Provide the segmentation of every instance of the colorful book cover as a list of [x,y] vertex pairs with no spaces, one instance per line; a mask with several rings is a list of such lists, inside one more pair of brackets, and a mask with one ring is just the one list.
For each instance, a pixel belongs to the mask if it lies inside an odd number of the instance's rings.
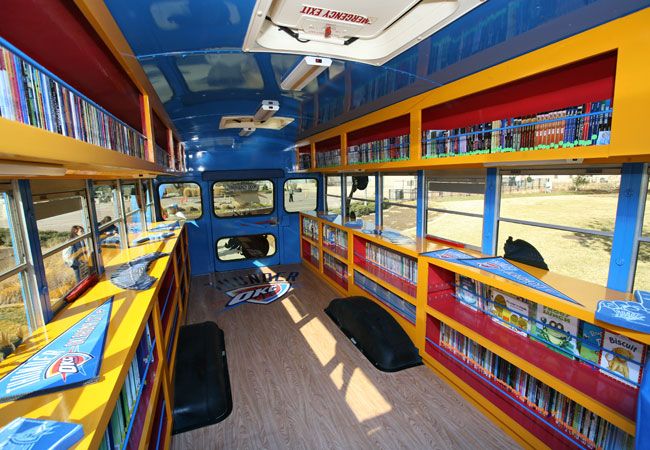
[[543,305],[538,305],[534,330],[534,336],[544,343],[553,350],[564,355],[572,358],[578,355],[577,340],[579,321],[578,319],[556,310]]
[[533,304],[524,299],[506,293],[493,288],[491,291],[491,300],[488,310],[493,316],[493,320],[502,325],[511,329],[521,335],[526,336],[531,329],[531,324],[530,317],[533,317]]
[[641,368],[645,360],[646,346],[624,336],[607,331],[604,331],[603,344],[600,360],[600,366],[608,371],[603,370],[604,373],[630,385],[635,385],[640,382]]
[[603,329],[597,326],[587,322],[581,322],[580,329],[580,335],[579,353],[581,357],[596,364],[599,364],[600,358],[600,351],[603,341]]
[[456,294],[457,298],[461,304],[474,310],[481,308],[481,304],[482,284],[474,279],[457,274],[456,275]]
[[0,447],[4,449],[38,449],[61,450],[70,448],[83,437],[83,430],[81,425],[71,423],[19,417],[15,419],[0,430]]

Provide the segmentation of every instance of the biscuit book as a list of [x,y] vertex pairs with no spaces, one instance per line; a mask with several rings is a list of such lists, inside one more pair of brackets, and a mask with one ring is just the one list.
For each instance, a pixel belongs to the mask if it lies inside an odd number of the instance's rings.
[[580,329],[579,355],[586,360],[596,364],[600,364],[600,351],[603,341],[603,329],[596,325],[586,322],[581,322]]
[[641,368],[644,362],[646,350],[645,345],[624,336],[607,331],[604,331],[602,350],[600,358],[600,366],[607,371],[601,369],[602,372],[630,385],[636,385],[640,383],[641,375]]
[[579,320],[576,318],[546,306],[538,304],[537,308],[536,321],[534,325],[534,336],[551,349],[568,357],[572,358],[578,355],[577,341],[576,337],[578,334]]
[[493,316],[493,320],[502,325],[516,332],[521,335],[526,336],[531,330],[532,321],[528,318],[533,317],[533,305],[526,300],[495,289],[491,289],[491,300],[488,310]]
[[457,298],[461,304],[474,310],[481,309],[482,284],[474,279],[457,274],[456,275],[456,294]]

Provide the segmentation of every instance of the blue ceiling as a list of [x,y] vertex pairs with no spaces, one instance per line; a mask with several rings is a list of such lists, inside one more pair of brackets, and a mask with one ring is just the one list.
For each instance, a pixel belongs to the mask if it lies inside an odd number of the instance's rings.
[[[279,90],[279,77],[297,60],[296,56],[261,53],[247,54],[240,51],[255,1],[247,0],[104,0],[152,82],[190,151],[230,149],[255,143],[285,147],[297,139],[441,85],[650,5],[650,0],[489,0],[439,32],[379,67],[353,62],[338,62],[303,91],[296,93]],[[223,115],[253,114],[263,99],[278,99],[281,104],[279,115],[296,118],[295,122],[280,131],[258,130],[250,138],[241,138],[235,130],[218,130],[218,124]]]

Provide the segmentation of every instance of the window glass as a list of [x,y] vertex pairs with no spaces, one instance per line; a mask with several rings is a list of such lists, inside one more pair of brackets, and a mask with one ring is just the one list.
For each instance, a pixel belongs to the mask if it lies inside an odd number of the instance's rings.
[[376,192],[375,177],[372,175],[356,175],[352,176],[346,176],[346,211],[348,221],[363,220],[366,227],[374,228],[375,222],[375,200]]
[[284,207],[287,212],[311,211],[315,211],[317,207],[318,183],[317,179],[308,178],[303,179],[294,179],[286,180],[284,184]]
[[146,223],[151,224],[154,220],[155,215],[154,213],[153,196],[152,183],[150,179],[142,181],[143,192],[145,203],[145,217]]
[[417,196],[417,176],[413,175],[383,175],[383,226],[387,228],[400,231],[403,234],[412,238],[416,238]]
[[427,234],[436,237],[481,248],[482,235],[485,181],[485,176],[463,178],[453,178],[433,177],[427,180]]
[[99,244],[101,247],[101,255],[104,266],[108,266],[110,262],[119,252],[121,245],[120,231],[122,227],[122,224],[117,186],[116,182],[101,184],[94,184],[94,201],[99,229]]
[[[645,236],[650,237],[650,195],[646,195],[642,228],[642,235]],[[650,192],[650,181],[649,183],[648,192]]]
[[178,219],[185,220],[192,220],[200,218],[202,215],[201,190],[199,184],[186,182],[186,183],[168,183],[159,185],[160,208],[163,220],[174,220]]
[[501,217],[579,228],[613,232],[614,228],[620,182],[620,175],[603,175],[557,174],[555,175],[503,175],[502,179],[500,213]]
[[247,180],[245,181],[222,181],[214,183],[213,188],[213,205],[216,216],[222,217],[246,216],[272,214],[274,207],[274,202],[273,183],[269,180]]
[[258,235],[241,236],[221,238],[217,242],[217,256],[220,261],[232,261],[248,259],[257,259],[275,255],[276,249],[276,241],[274,236],[270,234],[262,234]]
[[9,270],[24,262],[24,255],[21,244],[15,240],[19,231],[16,227],[12,219],[14,215],[12,211],[13,206],[12,202],[13,200],[9,192],[4,192],[0,191],[0,274]]
[[193,55],[176,58],[176,63],[189,89],[194,92],[227,90],[232,89],[261,89],[265,86],[254,55],[247,53],[225,53],[223,54]]
[[21,272],[6,279],[0,282],[0,329],[5,335],[5,341],[0,348],[0,355],[5,358],[21,343],[23,339],[29,335],[29,330],[30,326],[28,318],[29,316],[26,309],[26,301],[28,301],[29,297],[25,280],[25,272]]
[[90,226],[88,210],[84,191],[40,195],[34,199],[34,206],[41,249],[44,256],[44,265],[52,309],[56,310],[62,303],[62,297],[73,287],[88,276],[93,270],[93,247],[90,235]]
[[138,193],[137,184],[133,183],[125,183],[123,182],[121,186],[123,198],[125,214],[141,209],[141,200]]
[[639,244],[637,263],[634,284],[634,290],[639,290],[650,291],[650,242],[641,241]]
[[326,214],[340,214],[341,210],[341,176],[326,176],[325,179],[326,186],[325,209]]
[[612,242],[612,238],[583,232],[573,232],[505,222],[501,221],[499,227],[497,254],[504,255],[503,247],[509,235],[516,239],[522,239],[530,243],[540,252],[551,271],[598,284],[605,285],[607,281]]

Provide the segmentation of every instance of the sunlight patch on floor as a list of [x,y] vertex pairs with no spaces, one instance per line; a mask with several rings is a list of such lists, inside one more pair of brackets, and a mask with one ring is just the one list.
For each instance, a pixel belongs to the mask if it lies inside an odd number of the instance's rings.
[[332,371],[330,374],[330,378],[338,390],[341,390],[344,384],[344,368],[343,363],[339,363]]
[[295,324],[299,322],[308,315],[300,312],[296,306],[293,300],[296,300],[295,294],[285,298],[280,302],[283,306]]
[[300,328],[301,333],[323,367],[330,362],[334,357],[336,353],[336,340],[319,319],[315,317]]
[[355,368],[349,381],[345,396],[346,402],[351,410],[355,415],[358,421],[361,422],[378,417],[391,411],[392,407],[381,394],[360,368]]

